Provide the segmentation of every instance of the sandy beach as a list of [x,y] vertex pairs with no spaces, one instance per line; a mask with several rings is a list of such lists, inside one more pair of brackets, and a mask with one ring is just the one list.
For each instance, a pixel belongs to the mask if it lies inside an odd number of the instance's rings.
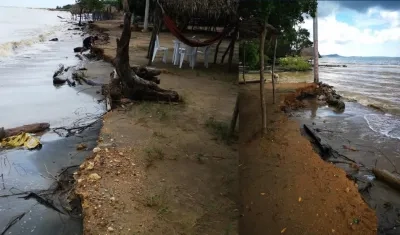
[[[346,173],[333,165],[323,161],[313,149],[308,139],[301,135],[299,123],[288,119],[278,105],[272,105],[268,98],[268,119],[271,126],[267,136],[261,139],[257,136],[258,120],[258,101],[257,85],[239,89],[237,85],[238,74],[226,74],[226,68],[215,65],[208,69],[201,68],[201,59],[198,63],[199,69],[192,70],[187,67],[180,69],[161,62],[158,56],[153,66],[164,71],[161,75],[161,87],[175,90],[184,95],[184,105],[167,105],[144,102],[128,104],[109,113],[104,118],[98,148],[81,166],[76,178],[78,182],[76,192],[82,199],[85,234],[95,234],[107,231],[122,234],[140,233],[145,234],[174,234],[178,232],[186,234],[264,234],[266,230],[272,233],[303,234],[377,234],[377,219],[375,213],[364,201],[358,192],[357,185],[346,177]],[[147,64],[146,55],[150,34],[134,32],[131,39],[130,64]],[[95,22],[95,28],[109,34],[111,43],[101,46],[107,58],[115,56],[115,38],[120,37],[119,21]],[[235,97],[239,93],[241,98],[239,127],[237,131],[238,139],[227,139],[227,130],[233,110]],[[279,84],[279,94],[284,96],[303,84]],[[161,44],[171,48],[173,37],[167,33],[160,33]],[[269,96],[270,88],[266,87]]]

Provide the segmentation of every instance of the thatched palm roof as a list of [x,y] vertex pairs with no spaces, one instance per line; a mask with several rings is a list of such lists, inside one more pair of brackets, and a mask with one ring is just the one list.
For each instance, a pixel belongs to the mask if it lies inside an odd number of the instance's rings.
[[[251,39],[258,38],[262,32],[264,24],[263,20],[260,19],[255,17],[251,17],[251,18],[241,20],[239,26],[239,30],[240,38],[243,39]],[[271,38],[272,35],[281,35],[280,31],[273,26],[269,24],[266,25],[267,31],[266,39],[267,37],[267,39]]]
[[239,5],[239,0],[159,0],[160,4],[162,5],[165,10],[167,14],[176,15],[186,15],[200,17],[217,18],[223,16],[228,16],[235,15],[237,11],[238,3]]
[[[314,47],[307,47],[309,48],[305,48],[301,49],[300,54],[301,57],[304,57],[310,59],[314,58]],[[320,54],[318,53],[319,58],[321,58]]]

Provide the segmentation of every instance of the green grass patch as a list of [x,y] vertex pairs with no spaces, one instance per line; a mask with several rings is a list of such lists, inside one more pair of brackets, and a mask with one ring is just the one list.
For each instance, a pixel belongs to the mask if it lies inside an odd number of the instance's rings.
[[307,62],[304,58],[300,57],[286,57],[282,58],[278,58],[280,59],[278,61],[280,66],[284,69],[290,71],[306,71],[311,70],[312,66],[311,64]]

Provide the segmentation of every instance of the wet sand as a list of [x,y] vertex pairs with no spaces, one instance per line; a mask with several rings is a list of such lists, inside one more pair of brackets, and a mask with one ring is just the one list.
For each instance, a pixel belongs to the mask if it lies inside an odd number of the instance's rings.
[[[82,234],[82,219],[75,219],[69,216],[63,215],[38,203],[35,199],[26,200],[19,198],[26,195],[22,195],[3,197],[6,195],[11,195],[16,193],[43,190],[47,190],[54,181],[51,177],[56,176],[61,172],[63,168],[74,165],[78,165],[89,155],[91,151],[97,144],[97,138],[101,125],[99,123],[78,136],[60,139],[53,141],[51,134],[43,136],[42,140],[43,144],[42,149],[38,151],[18,150],[5,151],[0,153],[1,168],[4,178],[4,183],[5,189],[0,191],[0,228],[3,229],[13,217],[17,216],[22,213],[27,213],[24,217],[7,231],[8,234]],[[77,151],[75,146],[80,143],[85,143],[87,146],[87,150]],[[58,198],[51,198],[58,207],[59,205]]]
[[[61,126],[68,127],[81,123],[96,121],[104,111],[104,103],[99,103],[101,86],[78,85],[74,87],[65,86],[55,87],[52,83],[52,76],[59,63],[69,66],[79,64],[88,69],[85,73],[88,77],[99,83],[107,82],[113,66],[100,61],[91,62],[87,61],[80,62],[74,56],[72,48],[81,44],[81,37],[73,32],[60,32],[60,41],[51,46],[40,54],[25,55],[19,58],[20,64],[2,64],[0,79],[1,84],[0,89],[1,99],[0,108],[7,111],[0,114],[0,121],[6,128],[36,122],[49,122],[52,128]],[[53,176],[57,176],[65,167],[81,164],[95,146],[102,123],[101,120],[83,132],[68,138],[61,137],[51,131],[40,137],[43,147],[39,150],[30,151],[17,149],[0,152],[0,174],[4,174],[0,185],[0,228],[3,229],[13,217],[26,212],[24,217],[9,229],[6,233],[19,234],[82,234],[82,219],[63,215],[38,203],[33,199],[25,200],[20,196],[8,196],[16,193],[42,190],[46,190],[54,183]],[[87,148],[80,151],[76,151],[76,146],[81,143],[86,144]],[[58,197],[50,197],[54,202],[56,206],[60,206]]]
[[249,84],[242,87],[240,94],[240,115],[239,135],[240,139],[239,158],[240,197],[241,201],[240,234],[318,234],[376,234],[376,228],[377,220],[374,212],[362,199],[354,182],[348,179],[344,171],[331,164],[324,162],[313,149],[309,141],[301,135],[298,123],[293,120],[288,120],[286,116],[280,109],[280,102],[282,98],[305,84],[291,84],[277,84],[277,105],[272,105],[271,84],[266,84],[267,124],[267,130],[262,138],[259,134],[261,126],[259,88],[259,84]]
[[[399,140],[374,131],[370,128],[365,118],[372,115],[384,115],[384,114],[355,102],[347,102],[345,112],[341,114],[335,113],[329,107],[315,108],[293,114],[293,118],[301,125],[305,124],[314,129],[321,130],[318,134],[326,140],[332,147],[340,153],[371,169],[375,167],[388,170],[390,172],[396,171],[399,172],[397,167],[400,163],[398,156],[400,155]],[[335,164],[339,167],[345,170],[347,174],[352,175],[355,179],[360,188],[365,187],[368,182],[373,184],[369,191],[361,192],[361,194],[370,207],[376,210],[379,223],[378,234],[398,234],[396,228],[398,225],[398,212],[400,209],[400,193],[383,183],[374,179],[372,172],[363,168],[359,172],[348,164]],[[352,148],[354,150],[344,149],[344,145]],[[339,161],[342,159],[330,159]]]

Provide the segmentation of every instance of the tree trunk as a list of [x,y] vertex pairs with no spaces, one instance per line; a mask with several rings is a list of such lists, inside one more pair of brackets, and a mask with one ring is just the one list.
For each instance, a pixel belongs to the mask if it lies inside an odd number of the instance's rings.
[[313,41],[314,51],[314,83],[319,83],[319,73],[318,62],[319,58],[318,45],[318,20],[317,11],[313,20]]
[[228,61],[229,71],[231,71],[232,67],[232,62],[235,49],[235,44],[238,37],[239,29],[239,25],[238,23],[233,34],[234,36],[234,38],[232,40],[232,45],[229,56]]
[[84,9],[80,8],[80,13],[79,26],[81,26],[82,22],[82,14],[83,10]]
[[222,38],[218,43],[216,47],[214,58],[214,62],[212,63],[216,64],[217,59],[219,51],[219,47],[223,40]]
[[236,101],[233,114],[232,117],[230,128],[230,136],[233,136],[235,129],[237,121],[237,119],[239,115],[239,96],[238,94]]
[[274,53],[273,57],[273,61],[271,71],[272,72],[271,75],[272,80],[273,94],[273,103],[274,105],[276,101],[275,88],[275,74],[274,72],[276,60],[277,41],[277,36],[272,36],[275,37]]
[[267,31],[266,26],[266,20],[263,26],[263,30],[260,36],[260,48],[259,52],[260,60],[260,97],[261,107],[262,127],[262,133],[266,132],[267,124],[266,115],[265,98],[264,92],[265,88],[264,89],[265,84],[264,73],[264,51],[266,35]]
[[143,29],[144,31],[148,31],[149,14],[150,1],[151,0],[146,0],[145,11],[144,25]]
[[221,64],[225,63],[224,62],[224,60],[227,54],[230,50],[233,44],[232,45],[232,41],[231,41],[223,55],[221,59]]
[[156,8],[155,15],[153,30],[152,34],[152,38],[150,42],[149,54],[148,61],[148,66],[151,66],[152,64],[152,57],[154,52],[154,48],[156,39],[156,37],[159,33],[162,23],[162,18],[161,20],[159,8]]
[[[113,80],[110,85],[111,85],[115,86],[120,87],[121,96],[132,99],[137,100],[164,101],[171,102],[177,101],[181,101],[180,97],[177,92],[169,90],[165,90],[158,87],[156,83],[142,79],[133,72],[129,63],[129,47],[131,36],[131,14],[128,9],[130,8],[125,8],[126,12],[124,16],[124,25],[122,33],[120,39],[117,39],[117,52],[116,57],[113,62],[115,67],[118,78]],[[126,0],[124,5],[128,5]],[[114,88],[110,86],[110,90]]]

